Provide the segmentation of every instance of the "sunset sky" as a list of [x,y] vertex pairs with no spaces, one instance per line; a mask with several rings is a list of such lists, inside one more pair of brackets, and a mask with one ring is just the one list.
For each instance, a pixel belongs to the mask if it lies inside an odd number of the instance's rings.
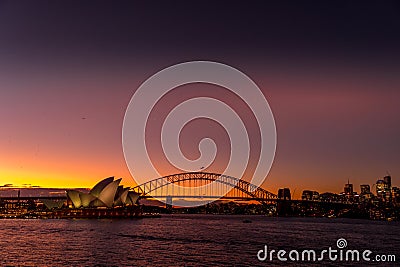
[[[334,1],[327,5],[316,1],[299,3],[285,1],[222,4],[200,1],[189,4],[185,2],[163,2],[144,5],[123,1],[114,2],[90,1],[47,2],[41,1],[0,1],[0,184],[29,184],[47,187],[91,187],[100,179],[110,176],[122,177],[125,184],[132,185],[133,181],[125,164],[121,141],[123,117],[131,97],[143,81],[164,68],[178,63],[195,60],[207,60],[225,63],[243,71],[257,83],[268,100],[275,117],[278,141],[275,161],[263,187],[274,192],[281,187],[289,187],[298,194],[304,189],[340,192],[349,178],[358,192],[360,183],[372,184],[390,171],[394,185],[400,185],[400,4],[395,1]],[[216,124],[199,120],[182,132],[182,149],[188,157],[196,158],[198,141],[205,137],[213,137],[217,140],[219,155],[215,164],[209,171],[218,171],[224,166],[229,150],[226,133]],[[155,120],[162,118],[173,104],[190,97],[207,95],[228,101],[240,112],[246,114],[246,110],[237,103],[222,89],[214,86],[197,84],[178,88],[163,100],[163,106],[153,113]],[[172,169],[166,166],[163,157],[154,152],[154,157],[162,173],[169,174]],[[151,137],[156,146],[158,134]]]

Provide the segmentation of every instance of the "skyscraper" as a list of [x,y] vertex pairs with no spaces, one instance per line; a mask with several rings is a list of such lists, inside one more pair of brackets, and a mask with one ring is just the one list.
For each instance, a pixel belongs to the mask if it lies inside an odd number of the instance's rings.
[[370,185],[366,184],[362,184],[364,185],[360,185],[361,192],[360,195],[360,200],[363,201],[369,201],[373,196],[373,195],[370,190]]
[[387,186],[384,180],[378,180],[376,183],[376,193],[379,198],[383,198],[386,190],[387,190]]
[[353,195],[353,184],[350,184],[349,181],[349,179],[347,184],[345,184],[344,189],[344,194],[347,195]]
[[391,187],[391,177],[392,176],[388,175],[383,178],[385,179],[383,179],[387,186],[390,191]]
[[278,199],[287,200],[291,200],[291,196],[290,189],[288,188],[283,188],[282,190],[282,188],[278,190]]
[[379,199],[390,202],[392,197],[391,190],[391,176],[387,175],[381,181],[381,179],[376,182],[376,192]]

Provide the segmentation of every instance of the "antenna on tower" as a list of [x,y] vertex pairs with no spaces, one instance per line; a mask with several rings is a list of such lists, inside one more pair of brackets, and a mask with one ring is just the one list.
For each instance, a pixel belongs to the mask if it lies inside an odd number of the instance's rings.
[[386,170],[387,175],[390,176],[391,176],[388,170]]

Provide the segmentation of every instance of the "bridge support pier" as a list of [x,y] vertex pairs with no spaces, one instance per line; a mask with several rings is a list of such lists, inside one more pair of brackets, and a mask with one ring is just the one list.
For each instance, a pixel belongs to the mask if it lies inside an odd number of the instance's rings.
[[166,197],[166,203],[165,201],[166,205],[166,209],[168,210],[172,210],[173,203],[172,196],[170,196],[170,195]]
[[293,211],[291,205],[291,201],[289,200],[278,200],[277,203],[277,207],[276,211],[278,216],[283,216],[283,217],[292,215],[293,213]]

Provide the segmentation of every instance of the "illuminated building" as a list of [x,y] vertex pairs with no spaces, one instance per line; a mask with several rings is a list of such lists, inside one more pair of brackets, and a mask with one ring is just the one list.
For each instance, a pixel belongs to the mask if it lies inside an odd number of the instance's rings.
[[[110,208],[119,206],[132,205],[136,204],[140,194],[130,191],[129,192],[129,187],[124,188],[123,186],[119,185],[121,178],[114,181],[114,177],[111,177],[104,179],[95,185],[88,193],[82,192],[75,190],[66,190],[67,202],[67,207],[72,208]],[[65,202],[64,200],[56,201],[51,200],[47,199],[41,199],[41,201],[49,210],[55,209],[59,209],[63,207]]]
[[302,193],[302,200],[312,200],[312,192],[314,191],[308,190],[304,190]]
[[376,182],[376,193],[378,198],[384,201],[389,202],[391,201],[392,194],[391,191],[391,176],[385,176],[382,181],[382,179],[381,179]]
[[372,199],[373,195],[370,190],[370,185],[364,184],[362,185],[360,185],[361,192],[360,195],[360,200],[363,201],[367,201],[371,199]]
[[339,201],[339,195],[335,194],[336,193],[327,192],[325,193],[320,194],[320,196],[319,196],[321,201],[324,202],[335,202]]
[[109,208],[117,206],[132,205],[136,203],[139,197],[139,194],[129,191],[129,187],[125,188],[119,184],[121,180],[121,178],[114,181],[114,177],[110,177],[103,180],[98,183],[91,189],[89,193],[80,192],[76,190],[67,190],[67,203],[70,208],[91,208],[104,207]]
[[392,200],[394,204],[400,205],[400,188],[396,187],[392,187],[391,192],[392,196]]
[[376,193],[379,198],[382,198],[387,188],[386,183],[382,180],[378,180],[376,183]]
[[317,191],[305,190],[302,193],[302,200],[319,200],[320,198],[320,196],[318,192]]

